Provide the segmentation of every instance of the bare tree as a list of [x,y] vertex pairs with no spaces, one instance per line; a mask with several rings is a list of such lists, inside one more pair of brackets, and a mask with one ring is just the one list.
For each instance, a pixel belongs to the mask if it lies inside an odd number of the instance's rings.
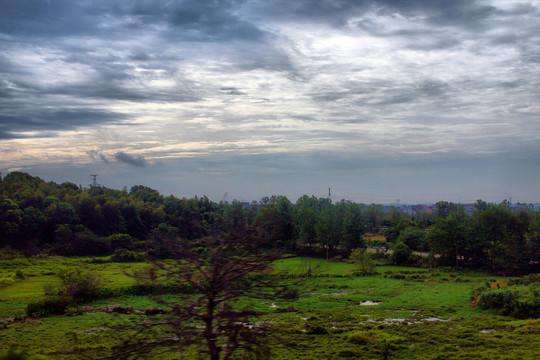
[[271,264],[282,256],[278,253],[263,251],[253,237],[246,235],[245,231],[234,231],[206,237],[196,242],[172,240],[167,245],[171,253],[175,254],[175,260],[155,261],[151,269],[147,274],[152,282],[158,282],[163,278],[171,287],[170,282],[183,289],[184,293],[174,297],[174,301],[160,300],[168,309],[167,313],[153,321],[147,321],[137,325],[138,331],[125,341],[115,354],[114,358],[127,358],[166,352],[177,352],[183,359],[186,350],[198,347],[199,353],[212,360],[227,359],[239,348],[261,356],[265,352],[262,339],[268,334],[268,328],[262,323],[254,322],[256,312],[240,307],[237,300],[249,298],[275,298],[283,294],[287,287],[276,281],[276,277],[271,275]]

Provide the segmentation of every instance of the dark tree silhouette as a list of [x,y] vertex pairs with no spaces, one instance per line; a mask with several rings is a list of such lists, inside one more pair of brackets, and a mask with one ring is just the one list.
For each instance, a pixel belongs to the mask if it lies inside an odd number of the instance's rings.
[[185,294],[175,297],[174,301],[160,301],[169,310],[159,320],[145,322],[137,325],[138,331],[126,341],[112,357],[117,358],[138,358],[142,356],[165,352],[178,352],[181,358],[188,347],[195,346],[200,354],[206,354],[211,360],[228,359],[238,348],[260,355],[265,352],[262,340],[269,333],[265,324],[252,322],[257,313],[237,305],[239,298],[271,298],[282,297],[287,287],[277,282],[276,277],[270,275],[272,263],[281,257],[279,253],[263,251],[254,238],[246,234],[235,232],[210,236],[195,242],[172,240],[168,245],[170,252],[175,254],[175,261],[154,262],[148,279],[155,283],[161,283],[160,279],[166,279],[169,284],[173,282],[180,288],[186,289]]

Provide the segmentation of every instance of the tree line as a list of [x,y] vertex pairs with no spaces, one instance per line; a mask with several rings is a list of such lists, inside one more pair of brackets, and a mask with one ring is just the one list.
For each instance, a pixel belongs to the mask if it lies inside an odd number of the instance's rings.
[[413,250],[430,252],[432,255],[437,254],[436,264],[441,265],[474,269],[482,269],[510,275],[514,275],[540,271],[540,212],[535,211],[533,207],[525,204],[518,204],[514,206],[506,200],[499,204],[478,200],[475,205],[475,211],[470,215],[466,213],[460,204],[443,201],[437,203],[433,220],[429,226],[404,218],[384,231],[388,241],[396,243]]
[[152,244],[152,251],[160,256],[159,244],[171,238],[194,241],[217,231],[230,232],[247,225],[253,228],[264,247],[283,250],[293,253],[326,257],[340,256],[347,257],[354,249],[367,247],[364,235],[368,233],[384,233],[388,242],[382,245],[392,247],[399,244],[412,250],[429,252],[440,255],[436,260],[437,264],[471,268],[482,268],[511,273],[538,271],[540,228],[540,213],[527,205],[512,206],[506,201],[500,204],[489,204],[480,200],[476,204],[476,211],[471,215],[467,214],[461,205],[443,201],[438,202],[434,213],[405,214],[395,207],[390,207],[386,212],[380,204],[360,204],[345,200],[334,202],[330,199],[304,195],[294,203],[283,196],[272,196],[247,204],[237,202],[214,202],[206,197],[181,198],[161,195],[158,191],[142,185],[117,190],[99,186],[85,188],[70,182],[60,183],[49,182],[22,172],[11,172],[0,183],[0,247],[9,246],[32,255],[43,251],[65,255],[94,255],[109,254],[120,249],[135,250],[148,249],[148,244]]

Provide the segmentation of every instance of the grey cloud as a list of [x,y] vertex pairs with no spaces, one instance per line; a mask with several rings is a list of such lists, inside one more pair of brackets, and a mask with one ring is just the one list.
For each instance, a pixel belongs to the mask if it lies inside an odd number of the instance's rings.
[[168,31],[162,33],[166,37],[184,41],[224,41],[233,39],[250,41],[259,39],[264,33],[254,25],[237,16],[234,11],[238,9],[238,3],[233,1],[186,0],[177,2],[133,1],[127,1],[112,5],[110,11],[116,16],[132,19],[131,25],[137,28],[146,29],[150,26],[160,25],[169,27]]
[[88,151],[88,155],[94,160],[100,160],[107,164],[110,164],[111,162],[109,158],[104,154],[100,151],[96,150],[90,150],[92,151]]
[[253,40],[259,39],[264,32],[237,16],[234,11],[237,7],[237,2],[221,1],[191,0],[168,2],[129,0],[112,2],[95,0],[91,1],[43,1],[21,0],[19,1],[7,1],[2,4],[2,11],[0,15],[0,33],[22,36],[30,36],[35,38],[75,36],[80,34],[91,35],[103,35],[113,39],[130,33],[134,35],[153,31],[157,28],[170,27],[162,34],[178,40],[191,41],[222,41],[230,39]]
[[147,165],[147,161],[141,156],[136,156],[128,154],[124,152],[119,152],[115,154],[115,159],[120,162],[136,167],[144,167]]
[[221,92],[227,95],[232,95],[237,96],[242,95],[246,95],[246,93],[240,91],[238,88],[234,87],[223,87],[219,89]]
[[107,123],[116,122],[120,122],[126,119],[126,115],[101,110],[80,108],[69,108],[54,110],[43,108],[35,108],[30,110],[21,110],[16,113],[5,112],[0,114],[0,139],[19,138],[26,136],[18,133],[30,131],[41,133],[39,136],[51,135],[51,131],[67,130]]

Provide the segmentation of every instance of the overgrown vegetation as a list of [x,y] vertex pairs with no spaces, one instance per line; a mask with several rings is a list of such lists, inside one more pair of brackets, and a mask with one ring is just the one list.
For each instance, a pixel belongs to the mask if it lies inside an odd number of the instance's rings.
[[[248,358],[255,350],[276,359],[351,358],[493,358],[501,354],[494,349],[507,345],[509,358],[539,358],[539,291],[540,213],[523,205],[476,203],[476,211],[469,216],[460,205],[441,201],[434,214],[406,215],[396,208],[385,210],[380,206],[303,196],[293,204],[284,196],[271,196],[251,204],[212,202],[207,198],[179,199],[173,196],[164,197],[149,187],[138,186],[120,191],[97,186],[86,189],[71,183],[49,183],[17,171],[0,182],[0,336],[0,351],[9,351],[8,356],[28,357],[11,346],[19,345],[31,354],[40,353],[59,359],[111,355],[171,359],[163,350],[172,349],[185,358],[196,358],[204,349],[211,358]],[[285,254],[290,258],[272,262]],[[506,277],[528,274],[519,278]]]
[[471,299],[473,305],[481,309],[487,310],[492,309],[501,314],[518,318],[536,318],[540,316],[540,283],[538,280],[538,275],[531,275],[525,282],[520,280],[514,281],[509,284],[501,282],[495,282],[479,288],[472,292]]
[[[358,266],[348,262],[328,262],[322,259],[288,258],[274,263],[275,278],[302,282],[298,286],[299,292],[289,299],[284,293],[280,297],[257,299],[239,298],[232,304],[235,310],[252,309],[249,325],[269,324],[273,336],[264,339],[268,356],[273,359],[351,358],[380,359],[386,354],[387,358],[402,359],[470,358],[487,359],[499,357],[508,359],[537,358],[540,354],[540,323],[537,316],[522,320],[504,315],[497,309],[485,309],[472,306],[470,295],[477,287],[494,292],[508,288],[534,285],[536,276],[517,278],[496,277],[480,273],[441,268],[435,270],[393,266],[375,266],[376,274],[358,277],[351,273]],[[0,353],[15,345],[31,354],[42,354],[54,359],[79,359],[83,355],[95,358],[114,353],[114,346],[122,346],[122,339],[130,338],[133,325],[139,322],[166,322],[170,317],[170,307],[166,305],[201,292],[196,289],[173,283],[143,281],[137,282],[126,273],[138,272],[151,273],[148,264],[100,262],[87,258],[46,258],[29,260],[24,272],[31,275],[0,292],[0,319],[7,322],[1,332]],[[48,269],[58,269],[57,263],[82,268],[100,275],[104,279],[100,292],[109,294],[86,303],[69,305],[64,315],[50,315],[35,321],[22,321],[20,305],[43,298],[43,283],[61,285],[60,279]],[[185,359],[196,359],[200,350],[198,346],[186,346]],[[175,358],[151,352],[147,358],[166,359]],[[239,351],[237,358],[249,358],[248,354]],[[165,302],[158,301],[153,294],[159,294]],[[490,287],[499,282],[500,290]],[[306,276],[306,269],[311,269],[310,276]],[[166,335],[159,330],[156,335]],[[294,311],[289,310],[293,301]]]

